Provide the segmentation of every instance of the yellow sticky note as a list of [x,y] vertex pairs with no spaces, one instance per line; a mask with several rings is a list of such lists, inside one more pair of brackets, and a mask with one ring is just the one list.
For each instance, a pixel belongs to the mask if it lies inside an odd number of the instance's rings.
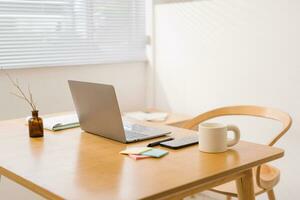
[[139,154],[143,153],[152,149],[153,148],[145,147],[130,147],[120,152],[122,154]]

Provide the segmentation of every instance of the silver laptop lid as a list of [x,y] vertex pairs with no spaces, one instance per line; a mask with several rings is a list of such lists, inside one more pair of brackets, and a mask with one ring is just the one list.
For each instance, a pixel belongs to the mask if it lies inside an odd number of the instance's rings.
[[113,85],[107,85],[103,84],[74,81],[70,80],[68,81],[76,111],[79,118],[80,126],[84,131],[122,142],[126,144],[126,139],[121,116],[117,99]]

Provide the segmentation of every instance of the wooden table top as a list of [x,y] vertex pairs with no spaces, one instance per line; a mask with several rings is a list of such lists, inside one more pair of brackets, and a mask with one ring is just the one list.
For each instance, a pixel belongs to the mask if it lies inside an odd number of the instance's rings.
[[[169,154],[162,158],[158,159],[153,158],[136,161],[127,156],[118,153],[128,146],[143,146],[156,139],[130,144],[124,144],[84,132],[79,128],[56,132],[45,131],[44,138],[34,139],[28,137],[28,127],[24,125],[24,119],[0,121],[0,173],[49,199],[135,199],[148,198],[158,194],[165,194],[180,189],[209,181],[215,178],[220,177],[259,165],[283,156],[283,150],[276,148],[242,141],[225,153],[213,154],[201,153],[196,145],[179,150],[168,150]],[[192,131],[169,126],[151,124],[172,131],[172,136],[177,137],[195,133]]]

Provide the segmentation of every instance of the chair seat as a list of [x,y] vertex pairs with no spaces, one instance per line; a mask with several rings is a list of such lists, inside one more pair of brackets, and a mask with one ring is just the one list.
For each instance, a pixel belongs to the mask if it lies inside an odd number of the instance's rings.
[[[269,189],[271,189],[279,182],[280,176],[280,170],[270,165],[262,165],[261,167],[260,180],[261,186],[265,189],[260,188],[257,184],[255,174],[256,176],[256,169],[253,170],[254,182],[254,189],[255,195],[261,194],[262,193]],[[226,195],[231,195],[229,196],[237,197],[237,191],[235,181],[230,181],[232,182],[229,182],[211,189],[211,191],[219,193]]]

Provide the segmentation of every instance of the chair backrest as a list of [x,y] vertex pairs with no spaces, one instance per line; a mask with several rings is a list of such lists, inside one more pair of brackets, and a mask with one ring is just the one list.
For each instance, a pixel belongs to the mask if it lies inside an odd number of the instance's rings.
[[232,115],[241,115],[252,116],[271,119],[276,120],[282,123],[283,127],[279,134],[274,137],[271,142],[267,145],[271,146],[275,144],[289,129],[291,127],[292,121],[290,115],[286,113],[276,109],[251,105],[242,105],[238,106],[233,106],[218,108],[201,114],[185,123],[182,127],[182,128],[191,129],[193,128],[199,124],[205,121],[216,117]]

